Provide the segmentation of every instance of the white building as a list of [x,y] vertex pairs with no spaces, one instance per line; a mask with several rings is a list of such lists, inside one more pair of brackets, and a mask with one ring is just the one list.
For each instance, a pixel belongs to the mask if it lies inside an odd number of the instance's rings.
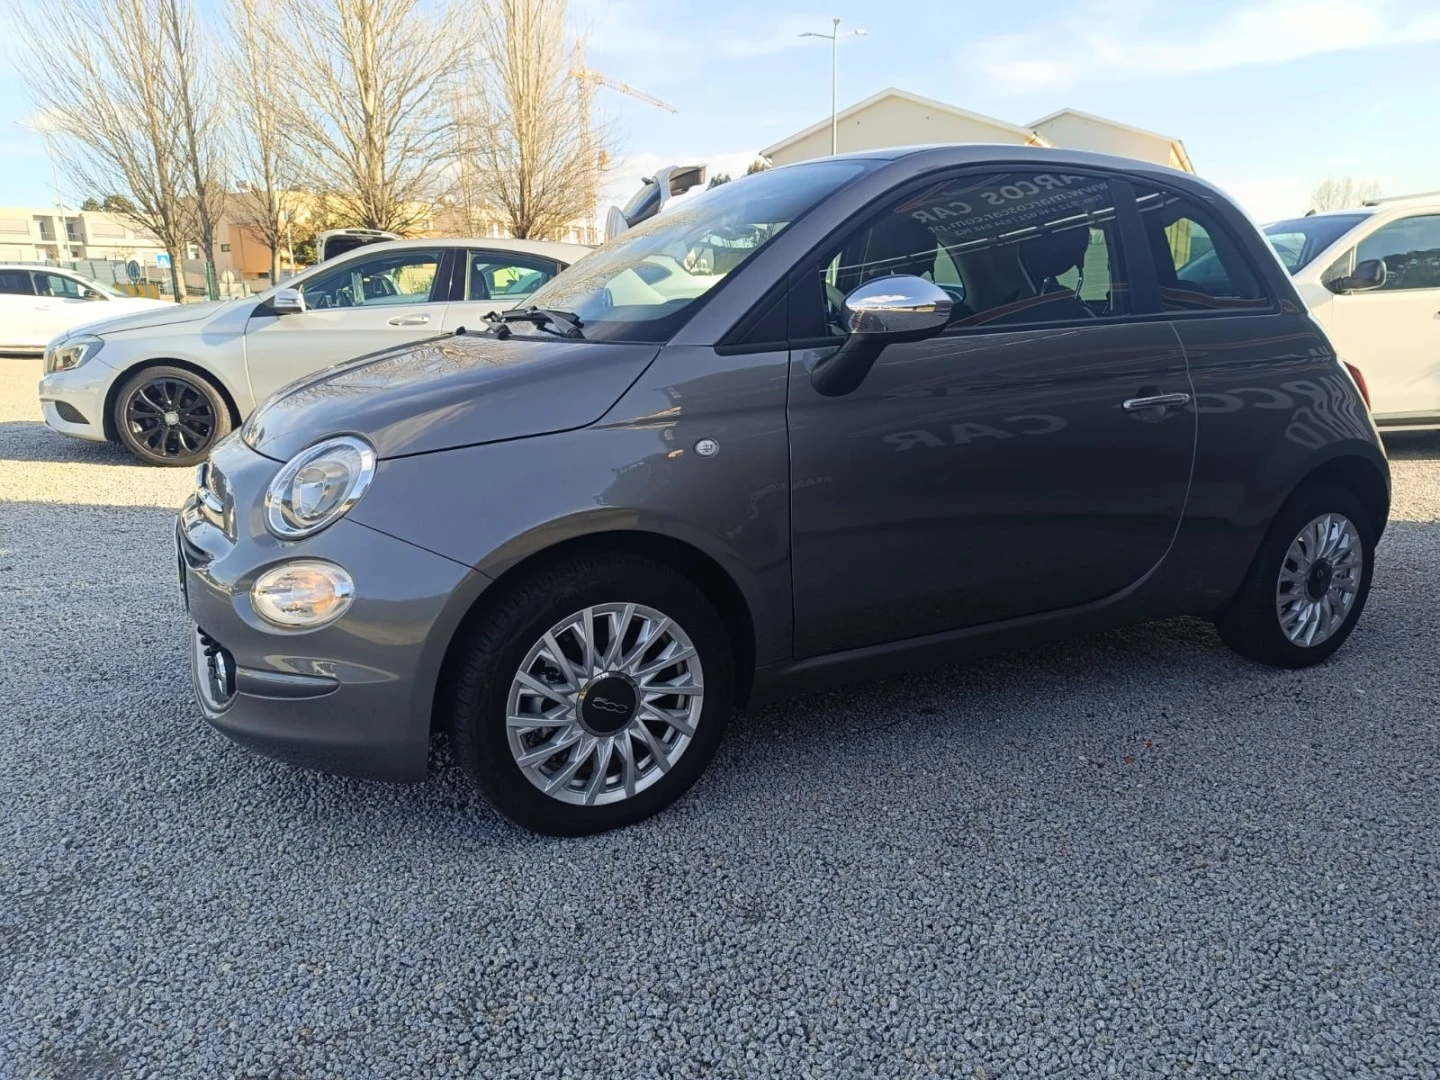
[[12,206],[0,208],[0,261],[37,262],[109,261],[134,259],[148,266],[155,266],[155,253],[163,250],[158,240],[121,216],[106,212]]
[[[836,121],[836,148],[840,153],[900,146],[964,142],[1043,146],[1090,150],[1135,158],[1194,172],[1181,140],[1071,109],[1064,109],[1025,125],[1013,124],[895,88],[888,88],[839,112]],[[831,154],[831,122],[828,117],[760,152],[777,166]]]

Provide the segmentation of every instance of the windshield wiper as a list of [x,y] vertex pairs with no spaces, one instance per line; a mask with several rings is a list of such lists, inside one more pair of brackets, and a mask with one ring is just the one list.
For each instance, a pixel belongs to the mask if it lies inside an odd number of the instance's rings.
[[[548,330],[566,338],[577,339],[585,338],[580,327],[584,325],[578,314],[533,306],[525,309],[514,309],[499,313],[492,312],[487,317],[487,321],[497,327],[497,336],[508,336],[509,330],[505,324],[518,321],[529,321],[541,329]],[[506,333],[500,334],[501,329]]]

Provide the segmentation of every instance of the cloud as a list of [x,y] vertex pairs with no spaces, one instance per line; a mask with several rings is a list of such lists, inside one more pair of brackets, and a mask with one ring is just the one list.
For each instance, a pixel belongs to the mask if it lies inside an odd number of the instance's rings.
[[1440,40],[1440,10],[1402,11],[1393,0],[1261,0],[1221,13],[1206,25],[1137,33],[1147,13],[1164,20],[1174,9],[1148,4],[1100,4],[1042,30],[995,36],[978,41],[961,52],[964,60],[999,94],[1070,88],[1079,83],[1190,75],[1248,65],[1274,64],[1341,50]]

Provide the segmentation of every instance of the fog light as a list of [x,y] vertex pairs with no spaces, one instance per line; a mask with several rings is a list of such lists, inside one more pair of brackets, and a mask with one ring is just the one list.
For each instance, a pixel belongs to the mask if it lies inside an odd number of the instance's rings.
[[268,569],[255,580],[250,592],[252,603],[257,613],[268,622],[289,629],[306,629],[321,626],[338,619],[351,604],[355,585],[347,571],[335,564],[318,560],[296,560]]

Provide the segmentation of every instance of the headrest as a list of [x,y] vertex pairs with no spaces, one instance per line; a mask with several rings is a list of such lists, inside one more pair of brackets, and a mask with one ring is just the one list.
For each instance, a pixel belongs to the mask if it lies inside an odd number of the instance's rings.
[[1046,233],[1021,243],[1019,249],[1019,255],[1022,265],[1036,287],[1045,279],[1059,277],[1071,269],[1082,264],[1090,237],[1089,227],[1080,226]]
[[900,274],[910,274],[918,276],[933,272],[936,258],[937,242],[935,235],[922,224],[907,216],[893,215],[875,226],[871,233],[864,260],[867,265],[867,278]]

